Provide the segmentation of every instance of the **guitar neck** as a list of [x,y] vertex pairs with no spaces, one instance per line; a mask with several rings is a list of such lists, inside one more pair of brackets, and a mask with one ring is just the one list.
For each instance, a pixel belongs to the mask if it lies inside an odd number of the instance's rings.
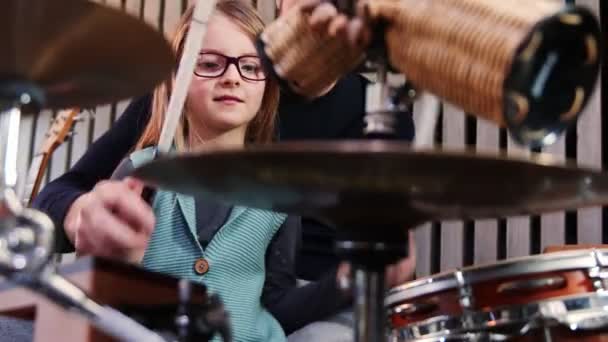
[[33,159],[28,172],[28,176],[25,185],[24,190],[24,194],[22,199],[26,206],[30,207],[32,203],[38,192],[40,188],[41,183],[47,167],[49,158],[49,154],[45,153],[40,153],[35,155]]

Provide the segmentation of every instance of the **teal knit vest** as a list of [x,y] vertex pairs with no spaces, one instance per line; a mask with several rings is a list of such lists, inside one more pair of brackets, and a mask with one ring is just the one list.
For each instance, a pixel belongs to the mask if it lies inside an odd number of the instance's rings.
[[[218,231],[204,250],[197,239],[195,201],[193,197],[158,189],[152,206],[156,216],[156,225],[145,253],[142,264],[147,269],[198,282],[204,283],[210,293],[218,293],[230,316],[234,341],[268,342],[285,341],[286,337],[279,323],[261,304],[261,296],[265,278],[265,256],[267,247],[274,235],[285,220],[285,215],[263,210],[237,206],[233,208],[226,222]],[[131,160],[135,168],[152,159],[152,149],[146,149],[131,154]],[[194,269],[195,262],[203,256],[209,263],[209,271],[203,275],[197,274]]]

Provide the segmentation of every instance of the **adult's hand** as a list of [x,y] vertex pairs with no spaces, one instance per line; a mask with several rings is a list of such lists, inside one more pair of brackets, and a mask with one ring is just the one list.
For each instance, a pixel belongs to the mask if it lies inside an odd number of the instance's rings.
[[372,34],[370,26],[361,14],[361,7],[357,8],[358,15],[351,18],[344,14],[339,12],[337,8],[330,2],[319,0],[303,0],[301,4],[301,8],[306,11],[311,11],[309,22],[313,29],[320,30],[326,30],[330,36],[341,36],[354,46],[365,46],[369,44]]

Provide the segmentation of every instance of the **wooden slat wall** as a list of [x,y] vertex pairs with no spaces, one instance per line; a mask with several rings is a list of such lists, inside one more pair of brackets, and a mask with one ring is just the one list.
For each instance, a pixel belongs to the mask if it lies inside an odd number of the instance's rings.
[[[488,263],[509,257],[539,253],[545,246],[566,243],[603,243],[603,208],[593,208],[567,213],[555,213],[534,217],[519,217],[471,222],[442,222],[428,223],[418,228],[415,233],[417,244],[417,272],[419,276],[429,275],[440,271],[473,264]],[[445,105],[438,129],[441,145],[453,148],[461,148],[469,144],[481,151],[496,151],[500,148],[508,149],[510,153],[527,153],[513,144],[505,131],[483,121],[479,121],[467,116],[457,108]],[[602,122],[603,110],[600,83],[593,99],[576,126],[556,144],[545,150],[562,158],[573,158],[586,165],[603,166],[603,145],[602,128],[606,123]],[[54,179],[77,161],[92,141],[109,129],[112,123],[123,111],[129,101],[118,102],[95,109],[95,120],[76,124],[74,139],[57,150],[51,161],[48,179]],[[192,0],[97,0],[96,2],[120,9],[143,20],[169,36],[173,31],[181,14]],[[53,113],[45,111],[40,114],[22,119],[21,127],[21,142],[19,162],[23,175],[35,149],[39,149]],[[275,17],[275,0],[259,0],[254,2],[267,23]],[[600,0],[577,0],[577,4],[584,4],[600,15]]]
[[[464,258],[464,242],[465,228],[463,222],[443,222],[441,226],[440,242],[442,254],[440,265],[441,269],[451,269],[463,266]],[[443,104],[443,125],[442,130],[443,144],[452,148],[464,148],[466,142],[465,139],[465,116],[463,111],[451,105]]]
[[[506,257],[508,258],[520,256],[524,256],[529,254],[530,238],[530,217],[524,216],[519,216],[515,217],[507,218],[506,229]],[[508,140],[508,153],[516,155],[529,154],[524,150],[509,137]],[[515,183],[514,186],[518,186]]]
[[[603,108],[601,101],[602,97],[602,88],[600,83],[597,90],[591,100],[577,126],[577,158],[579,162],[588,165],[598,167],[602,167],[602,143],[601,145]],[[594,243],[602,239],[602,208],[591,208],[578,211],[577,220],[577,239],[579,243]],[[600,0],[576,0],[576,3],[584,5],[594,10],[595,13],[600,13]]]
[[[487,219],[476,221],[474,225],[473,260],[473,264],[488,263],[497,260],[498,256],[497,246],[498,236],[498,220]],[[478,121],[476,125],[476,150],[493,153],[499,151],[499,137],[500,133],[497,127],[485,121]]]

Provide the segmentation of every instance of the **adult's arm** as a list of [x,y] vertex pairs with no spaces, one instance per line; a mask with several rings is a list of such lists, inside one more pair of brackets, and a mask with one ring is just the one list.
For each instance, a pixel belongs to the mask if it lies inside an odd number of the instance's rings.
[[72,252],[74,248],[63,227],[64,220],[68,211],[75,200],[83,194],[89,191],[100,181],[109,178],[122,159],[134,146],[142,133],[149,119],[150,111],[151,96],[147,95],[132,101],[112,127],[91,145],[85,153],[71,169],[61,176],[46,185],[34,200],[33,207],[42,211],[49,215],[56,227],[55,242],[55,252]]
[[290,216],[275,235],[267,250],[266,259],[266,279],[262,296],[262,303],[279,322],[282,326],[286,334],[293,332],[308,324],[327,318],[345,308],[351,303],[351,297],[340,290],[337,285],[337,268],[329,271],[317,281],[298,287],[295,272],[295,260],[300,239],[300,218]]

